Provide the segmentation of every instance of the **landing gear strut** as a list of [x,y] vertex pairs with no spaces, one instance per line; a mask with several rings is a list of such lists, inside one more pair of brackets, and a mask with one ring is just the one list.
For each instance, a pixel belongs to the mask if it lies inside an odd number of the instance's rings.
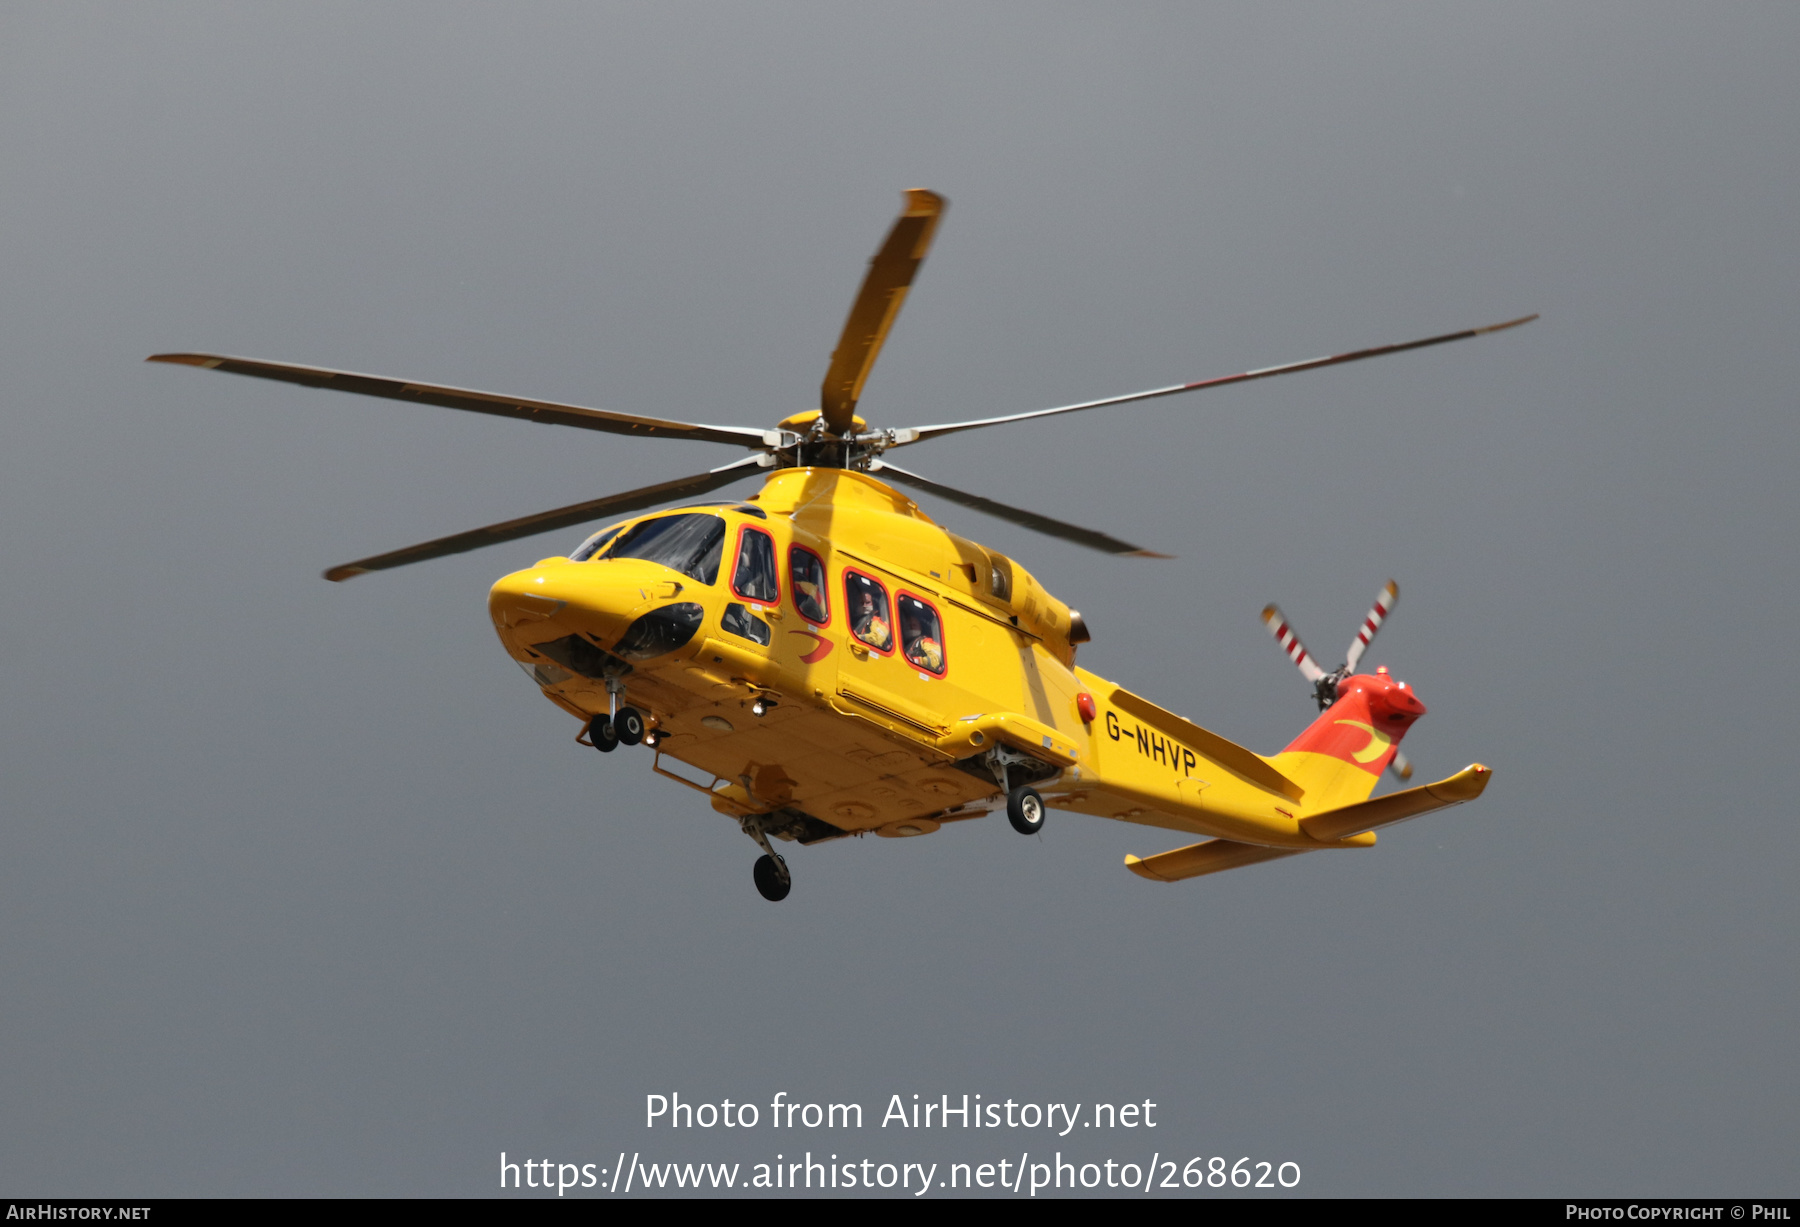
[[1009,822],[1018,833],[1029,835],[1038,833],[1044,824],[1045,808],[1041,795],[1029,785],[1009,786],[1008,766],[1035,762],[1026,756],[1005,746],[996,746],[984,756],[986,764],[1007,797],[1007,811]]
[[619,745],[636,745],[644,741],[649,733],[648,724],[641,712],[630,706],[620,706],[619,701],[624,692],[624,684],[621,677],[607,677],[606,682],[609,701],[609,714],[593,716],[586,728],[587,736],[594,748],[602,752],[610,752]]
[[763,849],[764,855],[758,858],[753,867],[753,877],[759,893],[767,900],[775,902],[786,898],[792,888],[791,873],[785,861],[772,847],[769,841],[764,816],[752,814],[739,818],[742,831]]

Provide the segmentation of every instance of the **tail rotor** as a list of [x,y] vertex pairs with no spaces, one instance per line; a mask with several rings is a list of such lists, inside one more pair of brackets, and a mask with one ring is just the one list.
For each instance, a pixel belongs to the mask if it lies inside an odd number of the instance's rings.
[[1354,672],[1364,653],[1397,602],[1399,590],[1396,582],[1390,579],[1383,587],[1349,648],[1344,668],[1346,676]]
[[[1326,671],[1315,661],[1278,607],[1271,603],[1262,611],[1261,620],[1283,651],[1313,686],[1315,699],[1321,712],[1337,702],[1340,684],[1353,675],[1369,646],[1397,604],[1400,589],[1391,578],[1381,589],[1351,643],[1344,661],[1335,670]],[[1403,781],[1411,778],[1414,766],[1396,749],[1389,768]],[[1384,666],[1377,672],[1387,673]]]
[[1263,611],[1261,616],[1266,627],[1292,662],[1297,666],[1308,681],[1316,683],[1326,676],[1325,671],[1318,666],[1276,605],[1270,603]]

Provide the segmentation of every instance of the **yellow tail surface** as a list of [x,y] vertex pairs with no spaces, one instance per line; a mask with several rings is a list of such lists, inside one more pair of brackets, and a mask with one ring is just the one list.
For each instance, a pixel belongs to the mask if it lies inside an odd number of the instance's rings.
[[1314,813],[1359,803],[1369,798],[1382,777],[1357,764],[1331,755],[1314,752],[1289,750],[1268,758],[1272,766],[1304,788],[1306,809]]
[[[1480,797],[1491,777],[1490,768],[1474,763],[1450,778],[1369,801],[1355,802],[1341,808],[1315,813],[1301,820],[1302,831],[1320,841],[1341,841],[1331,846],[1371,846],[1375,841],[1373,830]],[[1307,849],[1265,846],[1218,838],[1143,858],[1128,854],[1124,865],[1134,873],[1152,881],[1172,882],[1295,855]]]
[[1279,754],[1268,760],[1276,769],[1305,788],[1304,807],[1313,814],[1367,800],[1397,752],[1399,740],[1424,709],[1406,687],[1379,669],[1375,676],[1356,675],[1340,686],[1339,698]]

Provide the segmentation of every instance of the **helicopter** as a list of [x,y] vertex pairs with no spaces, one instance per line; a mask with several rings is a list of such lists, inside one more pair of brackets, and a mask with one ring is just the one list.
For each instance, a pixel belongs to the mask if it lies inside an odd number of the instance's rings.
[[[625,436],[684,439],[746,447],[749,456],[699,473],[359,559],[323,572],[331,582],[609,519],[571,551],[501,577],[487,603],[500,643],[549,701],[578,721],[577,741],[602,753],[642,745],[656,774],[695,790],[757,845],[752,878],[764,899],[787,897],[793,873],[775,843],[805,846],[848,837],[914,838],[1003,809],[1018,833],[1040,832],[1049,807],[1202,837],[1199,842],[1124,862],[1137,876],[1166,883],[1308,852],[1373,846],[1378,828],[1480,796],[1492,773],[1479,763],[1431,784],[1370,799],[1385,770],[1411,778],[1398,744],[1426,708],[1385,666],[1368,675],[1355,670],[1399,596],[1389,580],[1336,670],[1319,667],[1273,604],[1263,611],[1265,626],[1313,686],[1320,716],[1280,753],[1264,757],[1076,664],[1077,648],[1091,638],[1085,619],[1012,559],[938,525],[899,486],[1114,556],[1167,557],[1109,534],[938,483],[887,459],[895,450],[960,432],[1157,399],[1469,339],[1521,326],[1536,317],[1035,411],[905,428],[872,428],[856,411],[866,381],[930,247],[947,202],[935,192],[915,188],[869,266],[822,381],[820,405],[765,427],[707,425],[309,366],[201,353],[160,353],[146,360]],[[753,475],[763,477],[759,492],[724,502],[689,502]]]

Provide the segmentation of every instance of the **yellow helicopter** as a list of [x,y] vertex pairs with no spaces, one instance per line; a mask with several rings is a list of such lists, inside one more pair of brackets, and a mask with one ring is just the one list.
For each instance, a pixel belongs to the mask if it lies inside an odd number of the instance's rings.
[[1032,412],[900,429],[872,429],[855,411],[865,382],[930,245],[946,202],[932,191],[908,190],[904,210],[873,259],[824,378],[820,409],[788,416],[771,429],[696,424],[333,370],[208,354],[168,353],[147,360],[617,434],[742,445],[751,456],[702,473],[361,559],[324,572],[333,581],[694,499],[752,475],[765,474],[761,491],[735,502],[694,503],[609,524],[565,557],[546,558],[493,584],[488,605],[502,644],[550,700],[581,723],[577,740],[603,752],[641,744],[653,750],[652,770],[701,793],[760,847],[754,884],[771,901],[789,894],[792,873],[771,840],[809,844],[850,836],[915,837],[1004,808],[1013,828],[1028,835],[1042,829],[1047,806],[1205,837],[1178,849],[1124,862],[1142,878],[1168,882],[1316,850],[1370,847],[1377,828],[1479,796],[1490,775],[1479,763],[1439,782],[1369,799],[1384,769],[1411,777],[1397,744],[1425,709],[1404,681],[1355,669],[1399,593],[1390,580],[1337,670],[1320,668],[1273,605],[1263,621],[1313,686],[1322,715],[1282,752],[1264,758],[1076,664],[1077,647],[1090,638],[1084,619],[1011,559],[938,526],[896,484],[1086,547],[1121,556],[1165,557],[1106,534],[943,485],[888,462],[891,451],[952,433],[1169,396],[1456,341],[1518,326],[1538,317]]

